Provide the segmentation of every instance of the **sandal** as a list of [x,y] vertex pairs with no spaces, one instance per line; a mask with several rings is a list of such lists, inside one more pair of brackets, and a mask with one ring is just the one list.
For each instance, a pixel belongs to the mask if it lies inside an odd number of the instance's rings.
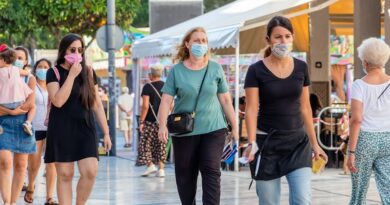
[[45,203],[44,205],[59,205],[58,201],[57,203],[53,198],[48,198]]
[[34,191],[28,190],[26,190],[26,192],[24,196],[24,201],[27,203],[33,203],[34,199],[33,198]]

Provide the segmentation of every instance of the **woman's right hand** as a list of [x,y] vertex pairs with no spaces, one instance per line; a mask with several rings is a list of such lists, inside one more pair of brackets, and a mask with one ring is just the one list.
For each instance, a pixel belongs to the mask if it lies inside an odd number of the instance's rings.
[[160,141],[164,143],[167,143],[168,141],[168,130],[166,126],[163,126],[159,128],[158,136]]
[[253,161],[255,158],[255,154],[257,153],[258,149],[257,143],[256,142],[252,142],[252,144],[251,142],[245,150],[244,149],[243,156],[248,159],[249,162]]
[[74,63],[71,67],[69,72],[69,76],[73,77],[74,78],[75,78],[81,73],[82,69],[82,67],[80,63]]
[[21,106],[17,107],[16,109],[10,110],[9,114],[12,115],[16,116],[17,115],[22,115],[27,113],[28,111],[22,109]]

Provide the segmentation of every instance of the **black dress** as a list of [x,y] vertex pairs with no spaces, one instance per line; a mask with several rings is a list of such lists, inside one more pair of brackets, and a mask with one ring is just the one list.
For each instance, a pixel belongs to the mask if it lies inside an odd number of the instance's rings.
[[[98,142],[95,129],[95,121],[92,110],[87,110],[81,102],[80,95],[80,89],[82,82],[82,78],[79,76],[75,79],[71,93],[68,99],[62,107],[58,108],[53,105],[52,104],[50,113],[47,134],[47,142],[45,156],[45,163],[60,162],[71,162],[78,161],[85,158],[94,157],[98,158],[98,149],[97,151]],[[60,76],[60,86],[62,86],[67,78],[69,71],[58,65],[57,66]],[[48,69],[46,83],[48,84],[52,82],[58,82],[53,69]],[[95,84],[96,84],[96,75],[94,71],[93,75]]]

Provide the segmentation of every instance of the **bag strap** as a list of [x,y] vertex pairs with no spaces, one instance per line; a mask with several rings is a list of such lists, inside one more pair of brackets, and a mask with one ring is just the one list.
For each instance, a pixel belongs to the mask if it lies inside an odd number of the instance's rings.
[[193,116],[195,116],[195,114],[197,107],[199,99],[200,94],[202,89],[202,87],[204,83],[205,78],[209,69],[209,61],[206,68],[206,71],[203,77],[201,84],[196,100],[196,102],[194,110],[192,113]]
[[382,96],[389,87],[390,85],[390,83],[389,83],[379,96],[378,99]]
[[154,90],[160,99],[161,101],[161,96],[159,92],[157,90],[153,85],[152,83],[148,83]]
[[[157,123],[158,123],[158,119],[156,114],[153,108],[153,106],[149,101],[149,106],[155,118]],[[160,99],[161,101],[161,96],[157,90],[153,85],[152,83],[148,83],[154,90]]]
[[59,71],[55,65],[53,68],[53,70],[58,81],[60,81],[60,76]]

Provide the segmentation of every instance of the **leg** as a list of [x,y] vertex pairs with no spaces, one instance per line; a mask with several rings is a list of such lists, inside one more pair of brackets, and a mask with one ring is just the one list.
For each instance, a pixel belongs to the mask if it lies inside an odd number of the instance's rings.
[[41,157],[43,145],[43,140],[41,140],[36,142],[37,150],[37,152],[28,156],[28,180],[29,178],[28,190],[34,190],[36,177],[38,173],[41,163]]
[[198,156],[198,149],[200,141],[200,136],[192,136],[190,137],[183,137],[181,138],[177,137],[173,137],[173,145],[175,152],[175,168],[176,182],[180,198],[182,205],[196,205],[195,198],[197,186],[198,170],[198,165],[199,161]]
[[55,165],[57,172],[57,194],[58,196],[59,204],[64,205],[72,205],[72,181],[74,174],[74,164],[73,162],[69,162],[67,163],[55,163]]
[[36,112],[36,107],[34,103],[30,108],[27,115],[27,119],[26,121],[30,123],[32,123],[33,120],[35,116]]
[[389,151],[390,143],[389,133],[384,135],[379,138],[380,144],[380,156],[374,161],[375,177],[378,191],[380,195],[383,204],[386,205],[390,205],[390,183],[389,185],[390,179],[390,149]]
[[77,190],[76,205],[84,205],[87,201],[91,193],[94,184],[96,179],[97,172],[98,166],[98,162],[96,158],[90,157],[92,158],[86,158],[79,161],[78,160],[78,165],[80,174],[80,178],[78,183],[77,186]]
[[11,179],[12,159],[12,154],[10,151],[4,150],[0,150],[0,187],[1,197],[3,200],[4,204],[9,204],[11,201]]
[[295,170],[287,175],[286,177],[288,181],[290,191],[289,194],[289,199],[290,205],[310,205],[311,201],[311,168],[302,168]]
[[157,172],[157,168],[154,166],[153,157],[153,151],[154,141],[153,136],[154,138],[154,133],[153,124],[149,122],[145,122],[144,128],[143,132],[141,136],[141,140],[139,148],[139,156],[141,164],[145,164],[147,165],[147,169],[146,170],[142,175],[144,177],[149,176],[147,175],[153,174]]
[[11,196],[11,203],[16,203],[17,199],[18,200],[20,193],[22,189],[25,178],[26,168],[27,170],[28,158],[28,154],[21,154],[15,153],[14,156],[14,172],[12,181]]
[[203,204],[212,205],[218,205],[220,202],[220,181],[221,173],[220,169],[221,163],[221,158],[226,136],[226,130],[218,130],[209,134],[201,135],[201,141],[199,149],[199,153],[200,157],[199,162],[199,168],[202,175],[203,200]]
[[277,179],[264,181],[262,180],[257,180],[256,183],[256,192],[259,199],[259,205],[280,205],[281,182],[281,181],[280,177]]
[[127,132],[128,132],[128,141],[131,146],[132,142],[132,121],[130,118],[128,121],[128,126],[129,128]]
[[127,120],[123,119],[121,119],[120,122],[120,128],[122,132],[123,130],[125,142],[125,147],[127,147],[129,143],[128,127]]
[[366,196],[369,185],[370,178],[372,171],[374,161],[374,157],[376,156],[377,151],[373,142],[371,134],[364,134],[360,133],[356,150],[356,154],[355,165],[357,169],[357,173],[351,173],[352,181],[352,191],[350,205],[366,204]]
[[48,163],[50,164],[46,164],[46,191],[47,193],[46,198],[47,200],[51,198],[53,198],[53,194],[56,182],[57,173],[56,172],[55,164],[53,163]]

